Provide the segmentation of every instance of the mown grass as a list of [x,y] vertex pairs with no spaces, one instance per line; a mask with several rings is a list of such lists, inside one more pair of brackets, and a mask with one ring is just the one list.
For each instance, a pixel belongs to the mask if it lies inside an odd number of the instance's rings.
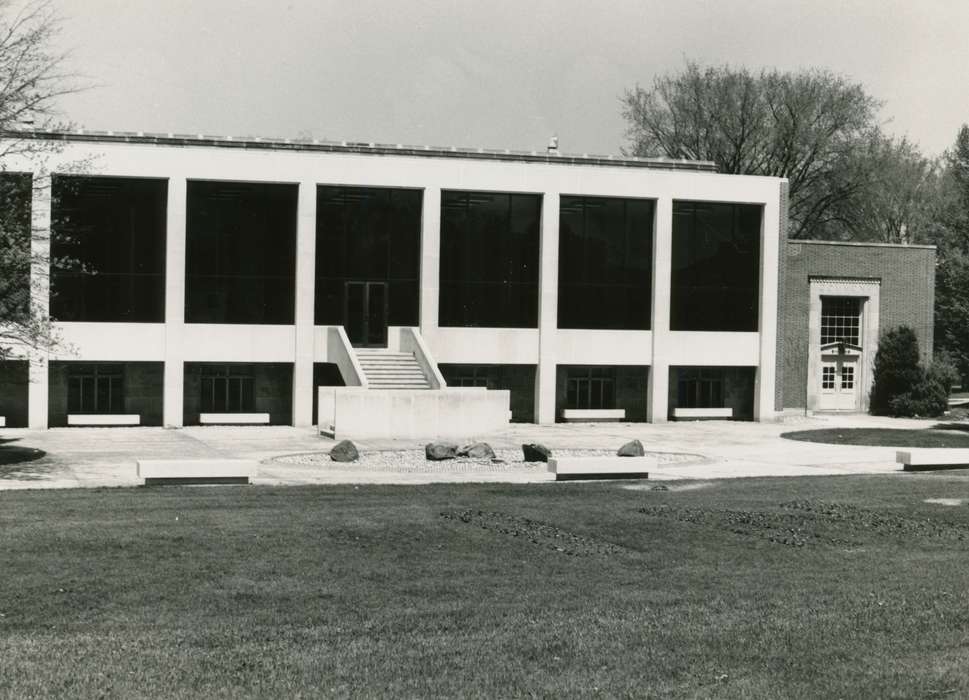
[[969,434],[964,426],[941,423],[932,428],[922,429],[864,428],[830,428],[787,432],[781,434],[781,438],[810,442],[847,445],[906,447],[920,447],[969,448]]
[[[422,487],[220,487],[0,493],[0,695],[79,697],[509,696],[745,697],[955,697],[969,694],[966,648],[969,637],[969,509],[925,504],[923,498],[969,496],[969,479],[952,475],[729,480],[693,490],[633,491],[619,484],[445,485]],[[819,520],[791,521],[805,502],[833,510]],[[824,538],[801,537],[816,529]]]

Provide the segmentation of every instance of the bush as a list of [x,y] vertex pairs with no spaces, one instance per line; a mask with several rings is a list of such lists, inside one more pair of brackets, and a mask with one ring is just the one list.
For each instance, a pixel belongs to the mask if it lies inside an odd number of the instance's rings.
[[950,354],[944,351],[937,354],[927,372],[928,376],[939,383],[944,390],[947,397],[951,391],[952,387],[961,384],[961,374],[957,364]]
[[889,415],[896,416],[913,416],[924,417],[941,415],[948,408],[948,392],[937,378],[930,377],[930,372],[925,372],[921,380],[908,392],[903,393],[890,399],[889,404]]
[[[919,363],[918,341],[914,330],[905,325],[885,332],[880,341],[874,362],[873,381],[870,397],[870,412],[876,415],[914,415],[907,411],[916,403],[920,403],[925,394],[925,372]],[[898,399],[894,406],[891,401]]]

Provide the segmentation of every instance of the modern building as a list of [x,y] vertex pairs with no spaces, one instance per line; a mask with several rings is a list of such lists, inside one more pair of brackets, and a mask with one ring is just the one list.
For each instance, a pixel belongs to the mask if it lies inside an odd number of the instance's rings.
[[[22,195],[36,230],[50,230],[49,257],[70,263],[33,271],[33,301],[50,310],[65,343],[51,354],[28,353],[0,367],[0,414],[9,426],[43,427],[86,423],[85,415],[119,423],[178,426],[228,419],[308,426],[316,422],[318,386],[355,385],[366,390],[407,392],[476,386],[507,391],[513,420],[547,423],[570,418],[660,422],[681,416],[769,420],[783,410],[864,410],[878,329],[905,322],[918,328],[925,352],[930,353],[934,250],[916,247],[858,247],[786,241],[786,180],[718,174],[713,163],[547,153],[143,134],[43,132],[28,136],[55,147],[39,172],[33,161],[9,162],[2,179]],[[46,237],[33,237],[37,253],[48,253]]]

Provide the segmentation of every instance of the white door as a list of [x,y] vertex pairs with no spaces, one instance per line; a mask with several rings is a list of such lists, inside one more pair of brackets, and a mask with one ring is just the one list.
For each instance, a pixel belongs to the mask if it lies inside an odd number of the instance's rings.
[[819,410],[858,411],[859,381],[857,370],[859,358],[839,356],[837,357],[822,357],[821,368],[819,400]]

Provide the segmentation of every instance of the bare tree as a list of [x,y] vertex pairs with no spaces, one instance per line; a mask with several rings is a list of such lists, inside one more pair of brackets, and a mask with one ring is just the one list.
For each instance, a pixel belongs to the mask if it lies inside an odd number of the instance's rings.
[[631,155],[713,160],[722,172],[785,177],[790,181],[791,238],[852,237],[855,223],[844,216],[847,210],[842,204],[860,193],[871,176],[871,161],[865,157],[880,136],[876,121],[879,104],[861,86],[823,69],[792,72],[765,70],[756,73],[727,66],[704,68],[691,62],[679,73],[657,77],[649,90],[638,86],[626,92],[622,99],[630,144],[626,150]]
[[[60,24],[50,2],[43,0],[23,4],[0,0],[0,361],[13,355],[16,348],[52,348],[58,341],[45,306],[35,302],[33,291],[46,290],[50,265],[70,264],[66,261],[51,261],[49,257],[49,230],[32,224],[29,203],[38,189],[49,187],[49,178],[43,176],[46,159],[57,151],[54,142],[32,138],[32,132],[64,129],[57,107],[59,98],[80,89],[76,76],[66,71],[66,55],[54,47]],[[32,171],[43,175],[32,178],[9,171],[12,159],[30,162]]]

